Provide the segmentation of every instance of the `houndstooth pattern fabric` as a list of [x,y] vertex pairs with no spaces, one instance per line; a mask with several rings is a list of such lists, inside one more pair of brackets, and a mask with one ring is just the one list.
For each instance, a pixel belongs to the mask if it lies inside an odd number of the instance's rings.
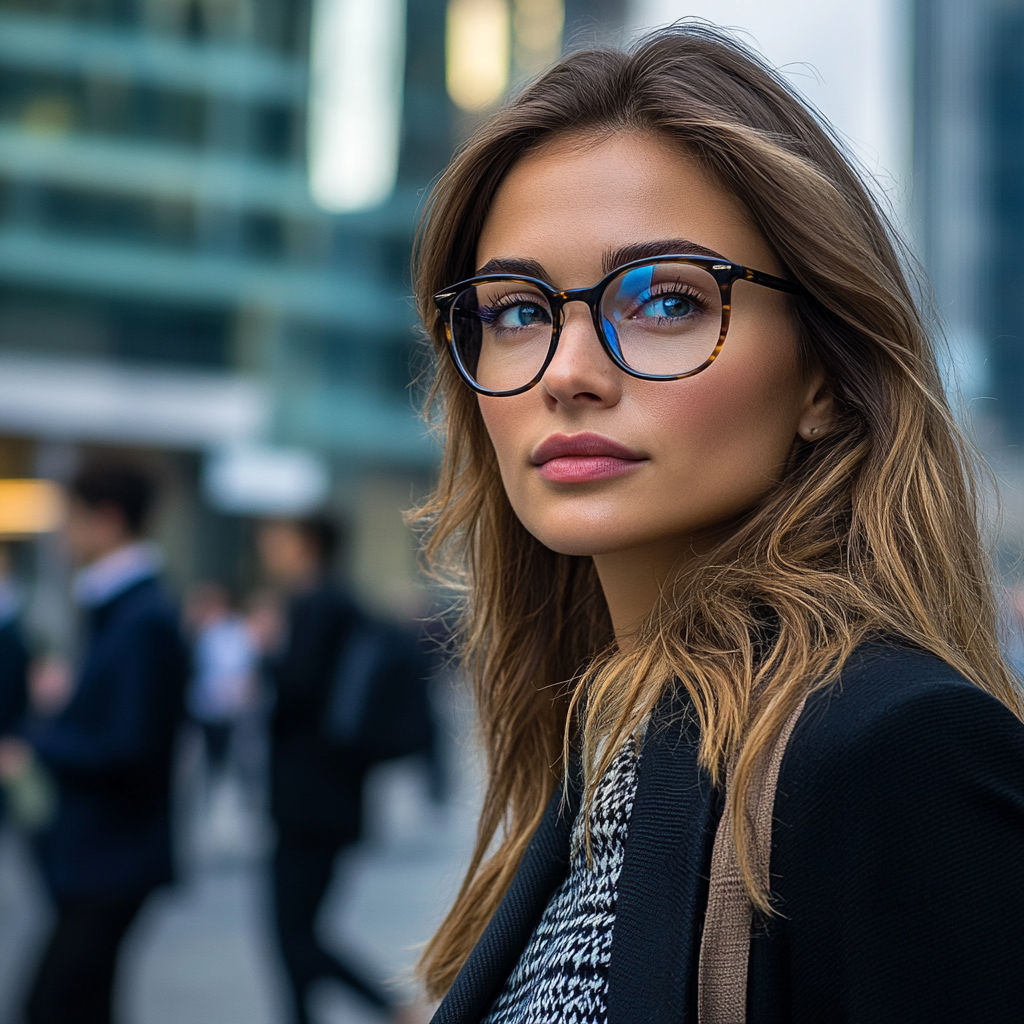
[[639,755],[633,743],[627,743],[613,760],[597,788],[590,813],[592,862],[588,865],[585,846],[584,813],[579,814],[573,828],[569,875],[551,898],[539,924],[483,1024],[606,1024],[608,977],[619,875],[622,867],[625,842],[636,789]]

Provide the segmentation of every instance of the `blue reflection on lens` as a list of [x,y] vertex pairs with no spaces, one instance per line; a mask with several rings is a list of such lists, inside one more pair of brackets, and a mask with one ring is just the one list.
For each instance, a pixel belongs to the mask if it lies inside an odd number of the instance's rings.
[[638,299],[650,290],[656,268],[652,264],[635,268],[627,272],[613,283],[611,295],[611,320],[603,311],[602,316],[605,336],[611,349],[620,360],[625,361],[613,320],[621,320],[635,305]]
[[607,317],[603,317],[604,334],[610,348],[619,359],[623,358],[617,334],[614,325]]
[[633,304],[640,296],[649,291],[653,283],[655,266],[649,265],[636,268],[625,273],[617,283],[615,296],[616,300],[613,315],[617,320],[623,316],[623,311],[631,309]]

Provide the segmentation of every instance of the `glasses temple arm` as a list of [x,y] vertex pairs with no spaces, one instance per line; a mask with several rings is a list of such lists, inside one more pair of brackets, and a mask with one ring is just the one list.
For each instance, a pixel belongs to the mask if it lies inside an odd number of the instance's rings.
[[760,285],[797,295],[807,295],[806,289],[800,284],[749,268],[744,268],[744,279]]

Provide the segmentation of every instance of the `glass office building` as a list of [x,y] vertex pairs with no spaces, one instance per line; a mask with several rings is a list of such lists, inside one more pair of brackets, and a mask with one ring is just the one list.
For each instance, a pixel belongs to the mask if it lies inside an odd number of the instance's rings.
[[[409,283],[410,243],[423,193],[479,111],[558,54],[564,37],[603,38],[621,22],[621,2],[561,4],[561,0],[215,0],[0,0],[0,476],[61,475],[92,448],[125,448],[156,465],[168,486],[163,538],[173,549],[181,583],[204,575],[245,576],[245,511],[258,511],[208,479],[225,463],[257,453],[242,477],[273,467],[355,517],[366,585],[413,571],[398,508],[409,501],[411,483],[428,479],[437,455],[415,415],[409,384],[418,346]],[[477,32],[489,16],[496,27],[468,44],[495,46],[489,67],[503,66],[497,91],[474,110],[460,110],[451,97],[453,26],[460,17]]]
[[981,440],[1013,461],[1012,449],[1024,439],[1024,322],[1021,301],[1024,296],[1024,5],[1016,0],[920,0],[915,5],[915,74],[914,205],[917,213],[920,248],[933,283],[938,315],[949,340],[954,376],[977,419],[984,424]]

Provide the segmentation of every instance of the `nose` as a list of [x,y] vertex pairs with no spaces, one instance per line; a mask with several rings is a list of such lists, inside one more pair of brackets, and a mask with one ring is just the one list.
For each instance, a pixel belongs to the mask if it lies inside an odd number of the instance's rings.
[[563,308],[563,322],[556,351],[541,381],[541,385],[552,402],[565,405],[584,404],[614,405],[621,396],[623,374],[607,355],[595,330],[594,323],[587,303],[571,299]]

